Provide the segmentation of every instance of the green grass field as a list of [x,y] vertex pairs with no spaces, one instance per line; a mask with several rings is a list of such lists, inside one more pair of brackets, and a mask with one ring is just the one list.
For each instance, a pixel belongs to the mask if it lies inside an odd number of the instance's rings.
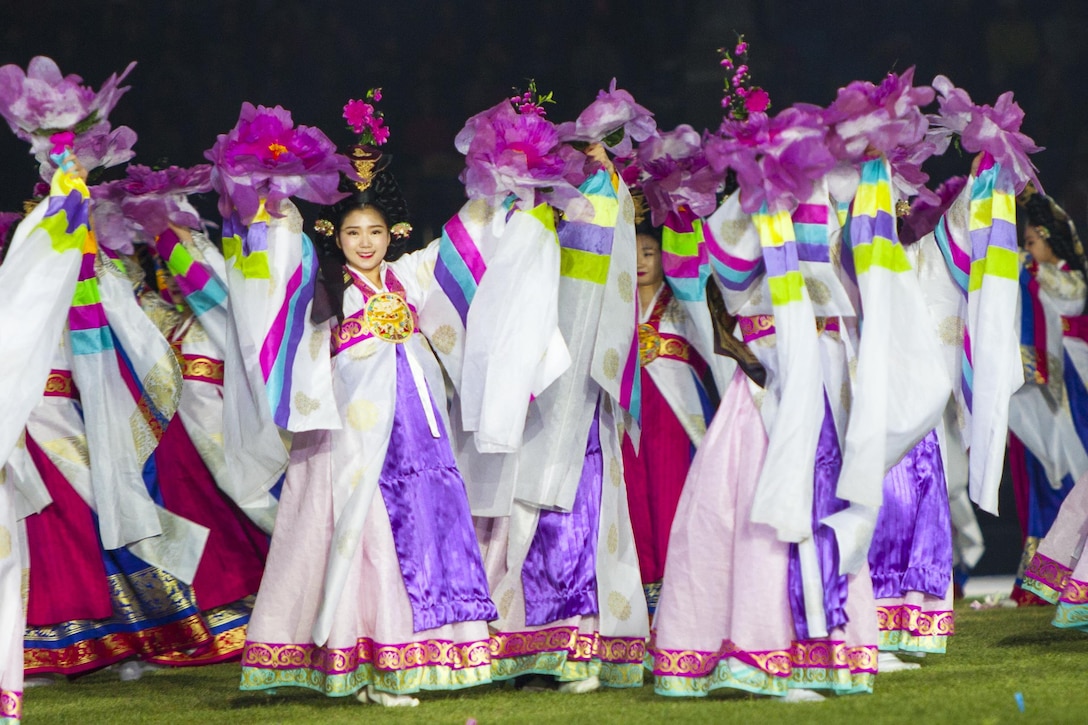
[[[676,700],[655,696],[650,685],[634,690],[604,690],[584,695],[518,692],[509,687],[489,686],[454,694],[423,693],[418,709],[388,709],[358,703],[354,698],[333,699],[299,689],[282,690],[276,695],[239,693],[237,664],[160,671],[131,683],[121,683],[107,671],[70,682],[27,691],[23,720],[30,725],[50,723],[354,723],[446,723],[462,725],[471,717],[479,723],[624,723],[838,723],[1088,723],[1088,634],[1054,629],[1049,623],[1051,608],[971,610],[965,606],[957,610],[956,631],[946,655],[924,659],[920,670],[879,675],[873,694],[828,698],[825,702],[789,704],[735,693],[717,694],[705,699]],[[1022,693],[1026,711],[1019,712],[1014,693]]]

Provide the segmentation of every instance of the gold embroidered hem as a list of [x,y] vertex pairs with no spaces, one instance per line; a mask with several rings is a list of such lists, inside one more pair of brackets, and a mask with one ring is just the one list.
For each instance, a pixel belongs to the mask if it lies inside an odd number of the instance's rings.
[[901,631],[908,634],[924,637],[937,636],[950,636],[954,634],[954,612],[948,610],[925,612],[915,605],[877,606],[877,618],[878,628],[881,632],[892,631]]
[[240,658],[245,642],[248,623],[252,609],[252,596],[243,600],[201,613],[212,635],[212,640],[198,648],[184,651],[176,651],[150,658],[153,663],[174,666],[192,666],[218,663]]
[[598,675],[603,685],[614,687],[633,687],[641,685],[643,663],[646,656],[646,642],[639,638],[611,638],[585,634],[572,627],[557,627],[544,630],[507,633],[492,633],[490,643],[492,675],[495,680],[504,680],[527,674],[554,676],[561,681],[573,681]]
[[[35,646],[34,642],[43,642],[53,630],[62,630],[68,635],[69,627],[28,629],[24,649],[24,674],[29,675],[56,673],[70,675],[107,666],[133,656],[145,656],[202,646],[211,639],[199,615],[192,615],[180,621],[135,632],[118,632],[99,637],[92,637],[59,647]],[[102,625],[102,621],[84,623],[89,625]],[[66,623],[77,626],[82,623]]]
[[842,694],[871,691],[873,679],[876,672],[877,650],[875,646],[848,647],[845,643],[825,640],[793,642],[789,651],[745,652],[729,641],[717,652],[700,652],[692,650],[654,650],[655,692],[670,696],[704,696],[715,689],[728,687],[758,694],[785,695],[787,688],[829,689]]
[[240,690],[257,690],[282,686],[297,686],[309,688],[333,697],[347,696],[368,685],[374,685],[377,689],[398,694],[409,694],[422,690],[445,690],[460,689],[490,682],[491,674],[487,640],[456,644],[448,641],[432,640],[394,645],[377,644],[368,639],[360,639],[355,647],[334,649],[303,644],[271,644],[246,642],[242,655],[242,674]]
[[1037,552],[1032,557],[1024,573],[1021,587],[1052,604],[1057,603],[1070,577],[1072,570],[1056,561]]

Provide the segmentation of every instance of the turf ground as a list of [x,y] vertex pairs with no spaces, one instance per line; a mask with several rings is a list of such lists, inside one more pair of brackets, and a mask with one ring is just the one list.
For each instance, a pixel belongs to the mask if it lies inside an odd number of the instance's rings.
[[[27,691],[23,721],[29,725],[52,723],[168,723],[176,725],[187,723],[445,723],[463,725],[471,718],[480,723],[621,723],[627,725],[646,723],[915,723],[1088,723],[1088,634],[1052,628],[1049,608],[972,610],[965,605],[957,610],[956,631],[946,655],[926,657],[920,670],[878,675],[874,694],[829,698],[823,702],[790,704],[733,693],[717,693],[706,699],[669,699],[655,695],[650,684],[634,690],[604,690],[584,695],[518,692],[509,687],[487,686],[457,693],[422,693],[419,708],[389,709],[360,704],[353,698],[334,699],[300,689],[281,690],[275,695],[238,692],[238,664],[160,671],[128,684],[117,681],[116,673],[102,672],[69,682]],[[1022,693],[1024,712],[1019,711],[1015,694]]]

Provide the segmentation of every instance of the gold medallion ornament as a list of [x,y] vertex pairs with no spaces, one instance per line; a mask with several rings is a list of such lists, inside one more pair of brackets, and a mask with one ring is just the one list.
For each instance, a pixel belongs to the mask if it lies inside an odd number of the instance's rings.
[[400,343],[410,338],[415,331],[415,325],[412,313],[406,302],[400,295],[390,292],[380,292],[371,297],[366,305],[366,321],[374,335],[389,342]]
[[640,363],[644,366],[649,364],[656,360],[659,354],[660,348],[660,336],[657,330],[652,324],[646,323],[640,323],[638,330]]

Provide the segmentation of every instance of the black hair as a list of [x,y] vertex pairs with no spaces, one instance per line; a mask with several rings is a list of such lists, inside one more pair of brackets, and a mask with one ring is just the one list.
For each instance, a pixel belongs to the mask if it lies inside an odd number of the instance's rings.
[[660,228],[653,226],[648,216],[635,225],[636,236],[645,235],[654,239],[660,249],[662,246],[662,238]]
[[[320,231],[315,236],[315,247],[319,260],[318,279],[311,316],[312,321],[319,324],[335,316],[339,322],[343,322],[343,295],[350,283],[350,278],[345,276],[346,256],[337,244],[337,238],[344,219],[353,211],[370,208],[379,213],[391,232],[394,225],[408,222],[408,209],[395,176],[386,168],[375,173],[369,186],[360,192],[353,181],[344,179],[340,189],[350,194],[334,205],[323,208],[320,216],[321,220],[331,223],[332,234],[328,235]],[[394,261],[408,249],[408,236],[400,237],[390,234],[390,243],[385,256],[385,261]]]
[[1048,197],[1038,192],[1027,197],[1023,204],[1028,225],[1042,228],[1046,230],[1045,238],[1055,255],[1067,263],[1070,269],[1080,272],[1084,281],[1088,283],[1088,265],[1074,227],[1066,212]]

